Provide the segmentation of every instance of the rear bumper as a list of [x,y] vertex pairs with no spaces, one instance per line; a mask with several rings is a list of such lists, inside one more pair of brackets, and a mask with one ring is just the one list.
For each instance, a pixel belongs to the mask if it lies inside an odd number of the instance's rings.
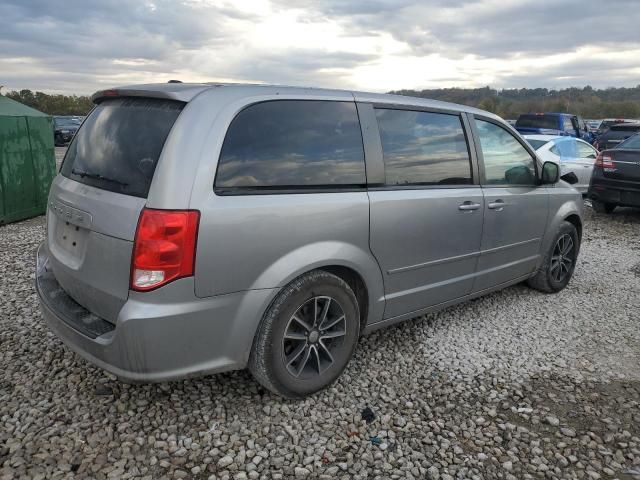
[[53,273],[47,267],[49,254],[43,243],[37,253],[36,287],[43,315],[50,329],[72,350],[92,363],[124,380],[132,382],[155,382],[172,380],[242,368],[246,365],[256,330],[263,313],[277,291],[270,289],[249,291],[200,299],[195,297],[193,278],[181,279],[153,292],[143,294],[132,292],[119,314],[115,325],[98,318],[73,301],[61,288],[55,288]]
[[640,207],[640,183],[626,182],[600,181],[594,177],[588,191],[588,198],[605,203],[611,203],[619,206]]

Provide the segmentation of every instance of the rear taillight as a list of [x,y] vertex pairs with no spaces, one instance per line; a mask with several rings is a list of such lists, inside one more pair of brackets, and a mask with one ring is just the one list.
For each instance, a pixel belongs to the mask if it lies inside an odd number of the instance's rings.
[[614,156],[610,153],[599,153],[596,159],[595,166],[605,169],[615,169]]
[[159,287],[179,278],[191,276],[194,274],[195,254],[200,213],[194,210],[159,210],[144,208],[141,213],[134,241],[131,274],[131,289],[137,291],[148,291]]

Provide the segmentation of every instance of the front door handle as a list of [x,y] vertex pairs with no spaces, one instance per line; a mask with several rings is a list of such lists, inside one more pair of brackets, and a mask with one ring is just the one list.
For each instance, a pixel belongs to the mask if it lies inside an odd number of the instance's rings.
[[474,203],[470,201],[466,201],[459,205],[458,209],[462,211],[472,211],[477,210],[482,206],[478,203]]
[[502,211],[504,208],[505,204],[503,200],[499,199],[495,201],[488,203],[488,208],[494,210],[498,211]]

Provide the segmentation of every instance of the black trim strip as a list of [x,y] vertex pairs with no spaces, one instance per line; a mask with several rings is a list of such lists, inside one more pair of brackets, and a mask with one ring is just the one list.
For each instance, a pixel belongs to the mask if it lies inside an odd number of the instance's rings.
[[393,190],[391,191],[410,190],[430,190],[453,189],[461,189],[480,188],[480,186],[476,184],[448,184],[444,185],[434,184],[413,184],[409,185],[393,185],[371,186],[367,189],[370,191],[386,191]]
[[219,196],[265,195],[300,194],[331,193],[364,192],[367,190],[366,185],[320,186],[290,186],[274,187],[270,186],[260,187],[218,187],[214,188],[214,193]]
[[377,185],[384,185],[385,181],[385,173],[381,140],[377,120],[373,106],[369,103],[362,103],[356,102],[357,111],[360,123],[364,149],[367,180],[368,186]]
[[412,104],[398,104],[394,103],[374,102],[372,105],[374,109],[380,109],[403,110],[438,113],[454,115],[456,116],[460,116],[465,113],[463,110],[459,110],[442,108],[430,106],[423,106]]

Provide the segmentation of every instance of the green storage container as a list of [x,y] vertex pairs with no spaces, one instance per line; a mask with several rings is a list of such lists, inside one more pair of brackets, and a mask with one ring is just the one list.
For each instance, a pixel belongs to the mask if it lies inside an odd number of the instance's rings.
[[8,223],[45,213],[49,189],[56,170],[54,145],[53,122],[50,116],[0,95],[0,224]]

